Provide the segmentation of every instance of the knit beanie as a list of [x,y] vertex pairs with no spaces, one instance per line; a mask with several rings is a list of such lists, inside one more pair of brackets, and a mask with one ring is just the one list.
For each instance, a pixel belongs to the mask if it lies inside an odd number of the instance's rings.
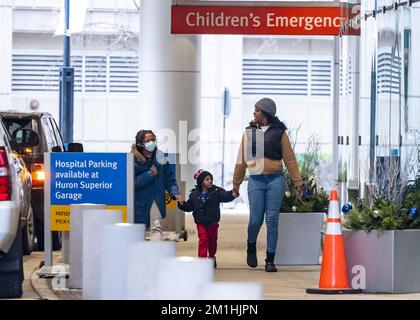
[[202,169],[201,169],[194,174],[194,178],[197,182],[197,185],[200,189],[202,185],[202,184],[204,180],[207,176],[211,176],[212,180],[213,178],[213,177],[211,173]]
[[271,99],[267,98],[263,98],[256,103],[255,106],[259,108],[263,111],[269,115],[273,117],[276,115],[276,106],[275,102]]

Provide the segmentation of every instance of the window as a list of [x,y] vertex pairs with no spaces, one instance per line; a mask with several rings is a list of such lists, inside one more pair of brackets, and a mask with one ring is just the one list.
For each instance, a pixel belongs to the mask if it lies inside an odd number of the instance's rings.
[[311,96],[331,96],[331,80],[332,82],[331,76],[332,68],[331,61],[327,60],[311,60]]
[[106,57],[96,56],[88,56],[85,60],[86,65],[85,66],[85,92],[106,92],[107,78],[107,64]]
[[57,144],[61,149],[63,151],[65,150],[61,135],[56,123],[54,119],[52,118],[50,118],[52,128],[55,135],[55,139],[57,142]]
[[48,146],[48,151],[51,151],[53,147],[58,146],[58,142],[56,140],[53,129],[51,123],[47,117],[43,117],[41,121],[42,121],[42,125],[44,129],[44,132]]
[[138,57],[124,57],[110,56],[110,67],[109,92],[138,92],[138,87],[139,83],[138,78],[139,74],[138,65]]
[[[37,120],[28,117],[24,118],[3,117],[3,121],[5,125],[5,126],[12,137],[14,132],[19,129],[30,129],[38,133],[38,129]],[[42,140],[41,138],[40,145],[34,147],[33,149],[35,153],[43,152]]]
[[243,58],[243,95],[274,95],[297,96],[330,96],[332,83],[332,63],[331,59],[279,59]]
[[[59,55],[51,55],[13,54],[12,59],[12,91],[59,91],[59,74],[60,66],[62,66],[62,57]],[[81,91],[81,56],[74,56],[72,59],[72,64],[75,69],[75,91]]]
[[[75,71],[75,75],[74,88],[75,92],[91,93],[95,92],[130,93],[137,93],[139,90],[139,75],[138,56],[132,56],[80,55],[76,55],[71,57],[71,64]],[[62,64],[62,56],[51,54],[22,54],[14,53],[12,59],[12,91],[16,92],[23,91],[59,91],[59,71]]]
[[7,129],[12,136],[15,131],[19,129],[32,129],[32,119],[30,118],[16,119],[4,118],[5,126],[6,124]]
[[340,96],[351,96],[352,94],[352,60],[350,55],[346,60],[340,59],[340,74],[339,78],[340,82]]
[[388,52],[384,52],[378,55],[378,61],[377,87],[377,93],[385,93],[400,94],[401,76],[401,58],[393,55]]

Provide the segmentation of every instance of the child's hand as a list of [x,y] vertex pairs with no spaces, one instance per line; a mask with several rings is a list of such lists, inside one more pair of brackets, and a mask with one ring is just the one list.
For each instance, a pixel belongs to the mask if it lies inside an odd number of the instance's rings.
[[182,205],[183,205],[185,201],[182,197],[183,196],[177,195],[176,197],[176,201]]
[[239,190],[235,189],[233,189],[232,192],[233,197],[235,198],[239,197],[240,193],[239,195]]

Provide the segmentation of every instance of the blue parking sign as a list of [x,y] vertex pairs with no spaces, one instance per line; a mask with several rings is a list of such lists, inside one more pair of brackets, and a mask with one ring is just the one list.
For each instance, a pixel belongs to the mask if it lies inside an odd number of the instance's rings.
[[51,205],[67,205],[81,203],[100,203],[109,206],[127,206],[127,163],[126,154],[112,153],[51,153],[51,180],[50,197]]

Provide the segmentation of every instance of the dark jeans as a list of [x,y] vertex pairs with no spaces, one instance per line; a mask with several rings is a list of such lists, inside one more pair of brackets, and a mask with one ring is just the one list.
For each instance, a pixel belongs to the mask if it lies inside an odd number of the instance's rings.
[[255,243],[257,240],[259,232],[265,217],[267,228],[267,252],[274,253],[276,249],[278,234],[278,225],[279,213],[285,190],[285,178],[283,173],[274,173],[276,174],[262,175],[251,175],[248,184],[248,193],[250,209],[250,216],[248,228],[248,242]]

